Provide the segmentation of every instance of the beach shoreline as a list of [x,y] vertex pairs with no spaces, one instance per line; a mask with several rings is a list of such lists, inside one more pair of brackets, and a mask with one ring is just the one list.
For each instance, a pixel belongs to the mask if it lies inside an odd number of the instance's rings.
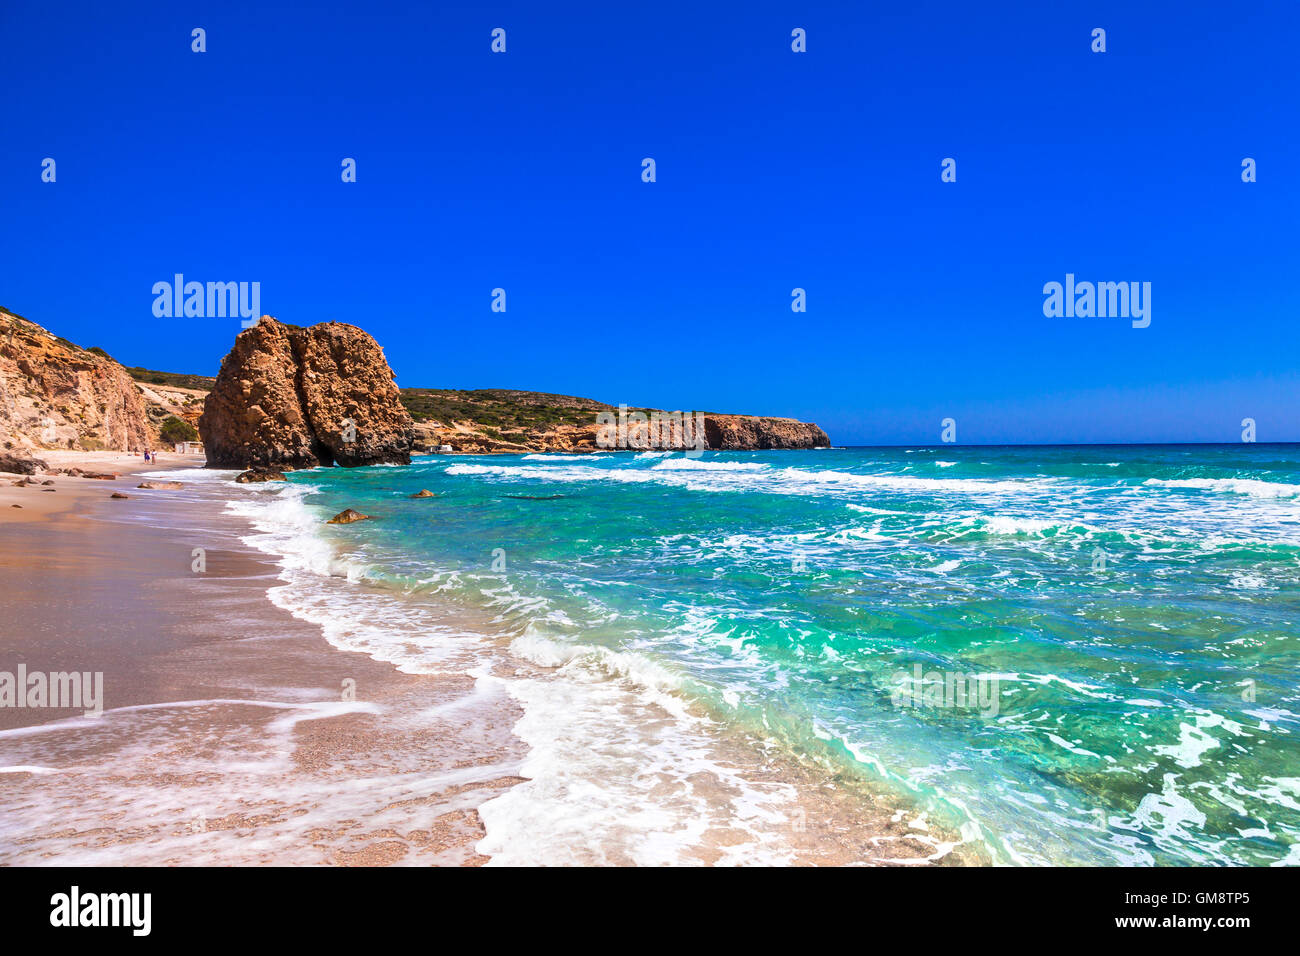
[[[0,799],[11,811],[0,835],[0,864],[482,864],[490,860],[477,847],[487,834],[480,807],[523,784],[496,816],[530,815],[554,796],[553,782],[525,770],[534,749],[518,731],[526,709],[510,684],[518,676],[540,688],[553,680],[548,668],[513,658],[495,674],[414,673],[368,654],[339,650],[316,625],[267,600],[282,581],[275,557],[248,544],[249,523],[220,507],[230,494],[275,495],[280,489],[209,480],[197,456],[147,464],[136,456],[67,452],[48,455],[48,466],[119,473],[113,481],[56,476],[55,486],[0,484],[0,568],[0,586],[11,599],[0,669],[20,660],[29,670],[103,672],[105,714],[96,720],[68,711],[0,708]],[[713,741],[720,767],[749,767],[738,778],[703,785],[725,807],[735,784],[792,795],[789,823],[769,820],[763,839],[781,842],[788,863],[858,863],[880,858],[883,843],[892,862],[921,863],[934,853],[893,805],[873,807],[813,769],[756,757],[755,741]],[[714,819],[687,860],[702,864],[727,861],[735,843],[757,839],[747,828],[730,834],[726,818]],[[185,485],[181,490],[137,489],[144,476],[161,472]],[[595,862],[634,863],[630,849],[609,846],[592,855]],[[670,718],[653,701],[640,701],[638,721],[655,725]],[[496,838],[490,847],[507,862],[523,862],[529,854]],[[194,571],[195,548],[203,548],[205,569]],[[335,790],[350,796],[332,808]]]
[[[45,456],[49,466],[120,472],[114,481],[56,476],[53,495],[40,486],[0,485],[0,588],[7,597],[1,670],[101,672],[104,715],[94,719],[70,709],[0,708],[0,800],[7,809],[0,830],[0,864],[478,864],[486,861],[473,848],[484,833],[473,808],[514,781],[521,750],[508,731],[518,716],[509,702],[477,687],[473,679],[402,674],[386,664],[329,647],[315,626],[298,620],[266,599],[278,573],[273,560],[242,543],[243,521],[222,515],[218,498],[136,488],[145,473],[197,466],[169,455],[155,467],[134,456],[58,453]],[[403,719],[433,706],[448,707],[443,736]],[[194,548],[204,549],[204,570],[195,572]]]

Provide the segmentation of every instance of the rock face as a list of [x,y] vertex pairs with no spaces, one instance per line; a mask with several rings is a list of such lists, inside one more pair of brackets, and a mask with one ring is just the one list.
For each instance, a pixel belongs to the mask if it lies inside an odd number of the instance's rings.
[[[493,428],[490,434],[471,420],[448,423],[416,423],[416,447],[431,450],[446,445],[455,453],[485,453],[490,454],[540,452],[588,453],[607,451],[599,444],[600,428],[594,423],[587,425],[563,424],[513,432]],[[785,418],[706,414],[704,421],[706,445],[709,450],[807,449],[831,446],[829,436],[818,425]]]
[[347,524],[365,520],[372,520],[374,516],[366,515],[349,508],[337,514],[326,522],[328,524]]
[[209,468],[299,468],[336,464],[349,467],[382,463],[409,464],[413,422],[402,404],[392,372],[376,342],[364,330],[342,323],[324,323],[304,329],[285,325],[266,315],[257,325],[240,333],[231,352],[225,357],[198,424]]
[[153,447],[157,441],[139,389],[124,368],[110,358],[78,347],[22,317],[0,310],[0,448],[14,452],[44,449],[117,450],[134,452]]
[[829,437],[819,426],[791,419],[732,415],[708,415],[705,419],[705,434],[708,447],[713,450],[807,449],[830,446]]
[[4,453],[0,453],[0,472],[29,475],[35,475],[38,471],[46,471],[48,467],[47,463],[41,459],[19,457]]

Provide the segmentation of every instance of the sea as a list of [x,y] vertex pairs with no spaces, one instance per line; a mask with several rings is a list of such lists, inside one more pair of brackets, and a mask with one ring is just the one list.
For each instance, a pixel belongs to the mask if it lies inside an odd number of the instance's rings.
[[[328,641],[415,673],[468,674],[517,700],[522,715],[513,731],[529,748],[520,783],[478,808],[487,834],[477,849],[497,863],[796,862],[819,830],[818,808],[833,806],[836,833],[889,807],[910,846],[903,854],[895,836],[842,842],[836,862],[1127,865],[1300,864],[1300,445],[1233,445],[871,447],[797,451],[426,456],[406,466],[294,471],[286,483],[231,487],[227,511],[249,522],[248,543],[275,556],[281,571],[270,600],[321,627]],[[324,521],[348,507],[373,517],[343,526]]]

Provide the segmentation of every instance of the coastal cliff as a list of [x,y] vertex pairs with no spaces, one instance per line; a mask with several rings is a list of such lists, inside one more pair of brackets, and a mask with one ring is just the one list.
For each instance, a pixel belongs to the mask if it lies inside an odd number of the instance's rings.
[[[461,454],[603,451],[599,418],[619,411],[615,406],[581,397],[510,389],[457,390],[397,387],[380,345],[359,327],[329,322],[302,329],[267,316],[238,335],[216,378],[121,365],[99,348],[84,349],[15,314],[0,309],[0,449],[17,454],[53,449],[138,451],[171,447],[164,425],[174,418],[199,428],[209,467],[291,469],[333,464],[346,466],[409,462],[411,452],[447,450]],[[706,445],[711,450],[803,449],[830,446],[828,435],[816,425],[787,418],[701,413]],[[627,411],[650,415],[658,410],[642,408]]]
[[[445,446],[458,453],[595,452],[609,449],[601,446],[598,416],[619,414],[619,408],[589,399],[546,393],[501,389],[463,390],[403,389],[403,400],[415,419],[416,448],[431,451]],[[830,446],[829,436],[817,425],[788,418],[702,413],[705,439],[709,450],[807,449]],[[649,416],[662,410],[646,408],[624,409]]]
[[157,445],[157,433],[146,410],[146,402],[128,371],[101,351],[84,349],[53,334],[36,323],[0,309],[0,446],[9,451],[33,451],[51,449],[139,451]]
[[710,449],[728,450],[806,449],[831,446],[829,436],[818,425],[786,418],[758,417],[735,415],[706,415],[704,420],[707,443]]
[[409,464],[413,426],[381,348],[371,336],[355,326],[333,322],[302,328],[283,324],[265,315],[258,324],[240,333],[223,362],[198,423],[209,468],[271,467],[285,469],[337,464],[347,467],[384,463]]

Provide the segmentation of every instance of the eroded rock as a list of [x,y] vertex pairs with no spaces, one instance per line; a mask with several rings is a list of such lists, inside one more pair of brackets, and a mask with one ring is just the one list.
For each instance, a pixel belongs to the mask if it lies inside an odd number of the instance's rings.
[[231,352],[225,358],[198,424],[209,468],[302,468],[336,464],[349,467],[383,463],[409,464],[413,436],[411,418],[402,404],[393,374],[378,344],[361,328],[333,321],[306,328],[289,327],[266,315],[255,326],[240,333]]
[[44,471],[48,469],[48,465],[41,459],[18,456],[6,453],[0,453],[0,472],[27,475],[35,475],[39,471]]
[[285,475],[279,471],[267,468],[245,470],[234,479],[238,483],[256,483],[272,481],[287,481]]
[[373,520],[375,516],[366,515],[356,511],[353,509],[349,508],[337,514],[326,522],[328,524],[346,524],[364,520]]
[[709,450],[809,449],[830,446],[829,437],[819,426],[794,419],[732,415],[707,415],[704,420],[706,440]]

